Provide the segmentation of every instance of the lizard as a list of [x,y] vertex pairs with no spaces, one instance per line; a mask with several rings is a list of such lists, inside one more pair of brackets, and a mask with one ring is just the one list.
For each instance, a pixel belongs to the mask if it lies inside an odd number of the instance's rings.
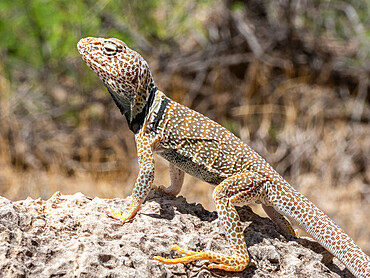
[[152,187],[154,178],[154,152],[168,160],[170,164],[171,186],[160,188],[168,194],[176,195],[180,192],[185,172],[215,186],[212,197],[215,203],[220,225],[232,250],[231,256],[209,251],[197,252],[184,249],[175,244],[171,248],[186,256],[169,260],[159,256],[152,258],[166,264],[188,263],[197,260],[206,260],[212,263],[207,266],[211,269],[222,269],[226,271],[242,271],[249,265],[249,257],[242,226],[235,206],[247,205],[253,202],[260,203],[270,218],[285,233],[297,235],[289,220],[298,225],[341,261],[357,277],[370,277],[370,259],[343,230],[309,200],[295,189],[266,162],[262,157],[239,138],[222,126],[203,115],[167,97],[157,86],[150,71],[148,64],[141,55],[127,46],[123,41],[113,38],[98,38],[88,37],[80,40],[76,46],[83,60],[98,76],[104,84],[135,136],[139,166],[139,172],[132,192],[130,205],[125,212],[111,209],[111,216],[124,223],[134,218]]

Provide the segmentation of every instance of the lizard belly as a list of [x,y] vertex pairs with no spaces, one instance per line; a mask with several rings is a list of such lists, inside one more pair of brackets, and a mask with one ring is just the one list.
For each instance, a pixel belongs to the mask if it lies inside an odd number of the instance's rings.
[[192,161],[192,159],[181,154],[172,149],[161,149],[156,152],[168,161],[185,172],[206,182],[216,185],[222,182],[225,178],[220,176],[216,173],[210,171],[203,166],[196,163]]

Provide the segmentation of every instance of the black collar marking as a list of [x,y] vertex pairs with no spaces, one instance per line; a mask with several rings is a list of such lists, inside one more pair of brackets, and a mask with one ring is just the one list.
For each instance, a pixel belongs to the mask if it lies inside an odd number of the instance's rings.
[[157,91],[157,87],[155,86],[154,86],[150,88],[149,96],[147,101],[141,112],[138,114],[136,116],[130,123],[129,119],[126,120],[128,121],[130,130],[132,130],[135,134],[140,130],[143,125],[146,115],[147,115],[152,104],[155,96],[155,92]]
[[170,99],[166,97],[166,98],[162,100],[161,105],[155,118],[152,123],[151,131],[156,131],[161,120],[164,114],[166,108],[170,102]]

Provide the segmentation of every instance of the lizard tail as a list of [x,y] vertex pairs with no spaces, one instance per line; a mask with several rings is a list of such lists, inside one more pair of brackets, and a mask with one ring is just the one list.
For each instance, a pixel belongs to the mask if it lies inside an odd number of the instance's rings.
[[273,197],[268,197],[273,207],[282,214],[287,217],[307,232],[324,247],[340,260],[356,277],[360,278],[370,277],[370,259],[355,243],[345,232],[317,207],[305,197],[288,184],[284,184],[275,187],[277,194],[272,194]]

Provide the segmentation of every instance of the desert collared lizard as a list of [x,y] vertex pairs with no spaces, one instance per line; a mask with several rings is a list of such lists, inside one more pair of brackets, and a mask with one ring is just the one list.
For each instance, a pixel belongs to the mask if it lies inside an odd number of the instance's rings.
[[170,162],[171,186],[162,190],[173,195],[179,194],[185,172],[216,186],[213,195],[220,223],[233,252],[233,257],[208,251],[202,252],[187,251],[174,244],[172,248],[187,256],[175,259],[167,259],[160,257],[153,258],[166,264],[185,263],[197,260],[207,260],[213,263],[208,266],[229,271],[242,271],[247,267],[249,260],[247,248],[238,214],[234,205],[244,205],[254,202],[261,203],[269,217],[285,232],[295,235],[295,232],[283,215],[297,224],[340,260],[356,277],[370,277],[370,258],[327,216],[311,202],[289,184],[259,155],[237,137],[220,125],[199,113],[172,100],[158,89],[153,79],[147,63],[138,53],[132,50],[123,42],[117,39],[89,38],[80,39],[77,48],[86,63],[102,80],[122,114],[126,117],[130,129],[134,132],[140,169],[132,194],[131,204],[125,213],[112,210],[112,215],[123,223],[134,217],[151,189],[154,177],[154,162],[153,153],[156,152]]

